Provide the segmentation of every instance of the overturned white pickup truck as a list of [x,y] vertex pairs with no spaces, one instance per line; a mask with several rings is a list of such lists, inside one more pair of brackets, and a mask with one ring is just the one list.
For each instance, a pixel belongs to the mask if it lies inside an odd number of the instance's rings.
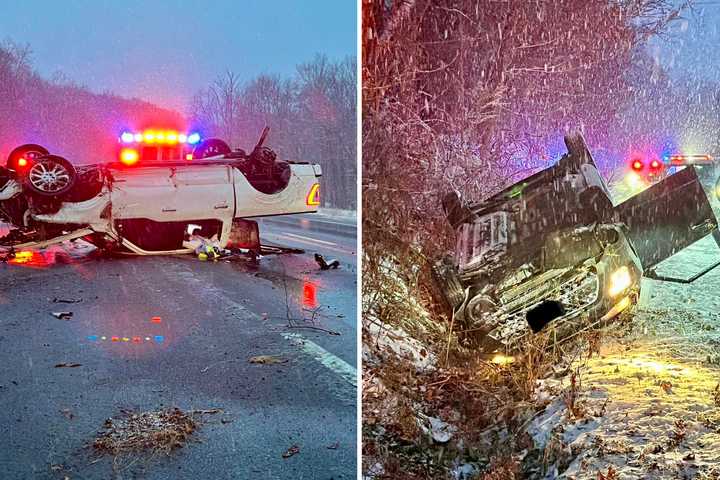
[[189,228],[206,239],[216,235],[221,247],[259,248],[258,228],[252,217],[316,212],[319,205],[319,179],[322,175],[320,165],[300,162],[278,161],[274,152],[263,145],[267,132],[267,128],[251,153],[235,150],[219,139],[200,140],[198,135],[164,130],[154,130],[137,133],[125,132],[119,138],[118,159],[110,162],[78,166],[38,145],[29,144],[18,147],[9,156],[6,167],[0,167],[0,220],[11,225],[10,233],[0,238],[0,249],[42,248],[68,240],[82,238],[101,248],[143,255],[176,254],[190,251],[182,245]]

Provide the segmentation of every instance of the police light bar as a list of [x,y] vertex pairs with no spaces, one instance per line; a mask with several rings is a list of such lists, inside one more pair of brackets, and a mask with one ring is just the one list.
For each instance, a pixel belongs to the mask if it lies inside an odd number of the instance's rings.
[[198,143],[201,139],[200,134],[196,132],[190,133],[182,133],[172,130],[146,130],[142,132],[134,132],[126,131],[121,134],[119,141],[124,144],[144,143],[145,144],[166,144],[173,145],[178,143],[183,144],[187,143],[193,145]]
[[670,156],[669,156],[667,161],[671,165],[705,165],[713,163],[713,157],[709,155],[705,154],[699,154],[685,155],[675,154]]

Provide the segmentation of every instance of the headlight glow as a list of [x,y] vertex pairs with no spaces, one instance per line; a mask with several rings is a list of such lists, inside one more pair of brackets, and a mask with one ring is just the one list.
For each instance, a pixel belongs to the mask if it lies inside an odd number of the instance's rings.
[[632,284],[632,279],[629,270],[626,266],[622,266],[614,271],[610,276],[610,286],[608,290],[608,294],[612,297],[614,297],[625,291]]
[[635,190],[645,188],[645,183],[641,176],[635,172],[631,171],[625,177],[625,183],[631,188]]

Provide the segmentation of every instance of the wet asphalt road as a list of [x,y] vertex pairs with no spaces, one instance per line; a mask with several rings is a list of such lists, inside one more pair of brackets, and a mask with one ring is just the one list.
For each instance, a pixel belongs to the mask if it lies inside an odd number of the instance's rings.
[[[295,225],[268,223],[260,227],[265,242],[307,249],[305,254],[264,257],[257,268],[242,262],[203,263],[191,257],[137,257],[102,259],[80,246],[57,246],[20,264],[0,264],[0,478],[7,479],[126,479],[353,479],[356,474],[356,238],[314,231],[308,223]],[[107,418],[120,414],[121,408],[148,412],[173,406],[187,409],[222,409],[222,413],[203,415],[203,424],[192,443],[168,456],[121,458],[115,467],[109,457],[99,457],[88,447]],[[320,272],[311,255],[316,252],[341,261],[341,269]],[[248,359],[258,355],[276,355],[287,362],[273,365],[253,364]],[[287,328],[289,317],[294,325],[319,327],[341,334],[335,336],[319,330]],[[50,313],[72,310],[71,320],[57,320]],[[281,455],[296,444],[300,453],[285,459]],[[77,368],[55,368],[60,363],[79,363]],[[78,303],[53,303],[53,299],[82,300]]]

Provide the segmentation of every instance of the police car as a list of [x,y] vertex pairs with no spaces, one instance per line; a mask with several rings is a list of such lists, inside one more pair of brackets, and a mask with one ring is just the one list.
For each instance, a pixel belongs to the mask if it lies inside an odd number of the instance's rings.
[[10,233],[0,238],[0,249],[41,248],[68,240],[82,238],[103,249],[114,249],[140,255],[176,254],[190,251],[183,245],[189,232],[208,238],[215,236],[221,247],[258,248],[259,244],[258,226],[253,217],[317,212],[320,202],[319,193],[320,165],[303,162],[279,161],[273,151],[263,145],[268,132],[266,127],[253,151],[233,150],[221,139],[202,139],[198,133],[166,129],[152,129],[122,132],[118,139],[117,157],[107,162],[79,166],[37,144],[22,145],[12,151],[5,166],[0,168],[0,220],[11,225]]

